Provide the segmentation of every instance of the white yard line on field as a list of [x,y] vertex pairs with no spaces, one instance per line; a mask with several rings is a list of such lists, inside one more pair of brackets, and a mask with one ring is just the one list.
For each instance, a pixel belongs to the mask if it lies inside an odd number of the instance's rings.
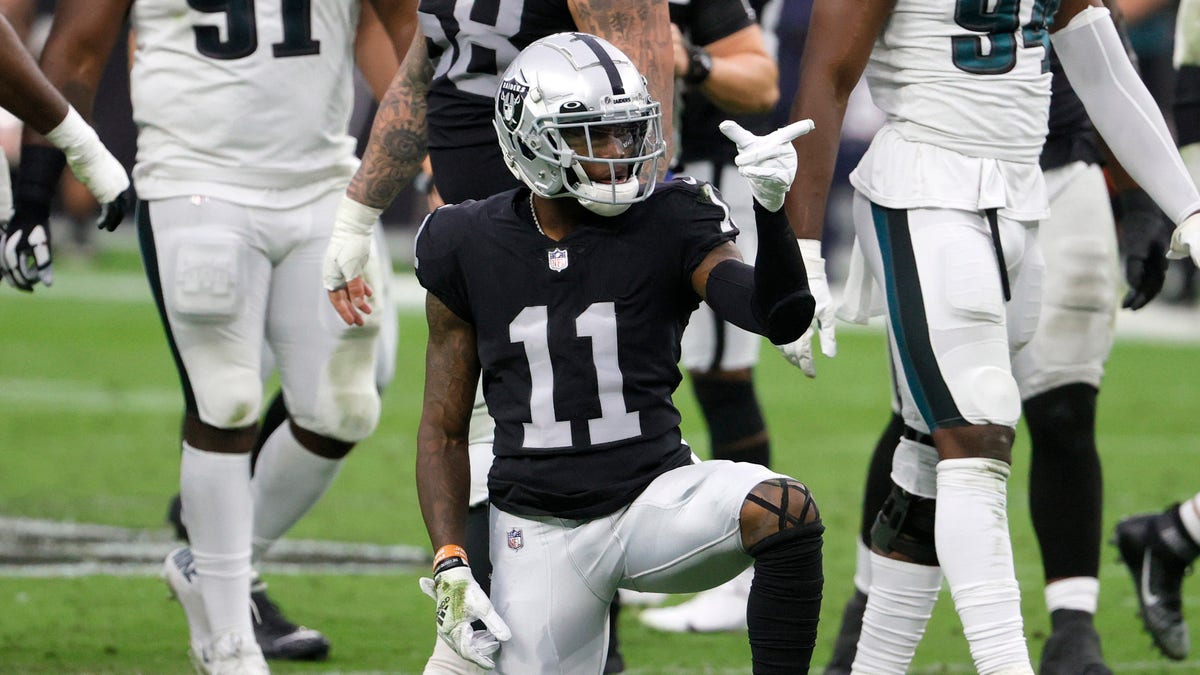
[[[0,576],[35,577],[79,576],[94,574],[128,576],[151,576],[157,574],[162,561],[169,551],[181,545],[166,529],[145,530],[119,527],[0,516]],[[430,562],[428,551],[419,547],[286,539],[278,542],[267,556],[265,566],[271,573],[292,574],[391,574],[424,569]]]

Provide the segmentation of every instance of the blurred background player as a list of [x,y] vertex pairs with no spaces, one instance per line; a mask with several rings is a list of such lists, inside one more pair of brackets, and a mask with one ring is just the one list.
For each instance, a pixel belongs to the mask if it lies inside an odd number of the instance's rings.
[[[674,67],[680,147],[675,173],[714,184],[730,207],[734,222],[752,223],[754,199],[732,160],[737,148],[718,131],[717,125],[733,113],[743,127],[760,134],[779,127],[768,114],[779,100],[778,71],[757,20],[765,2],[744,3],[739,0],[690,0],[671,3]],[[770,439],[753,384],[753,369],[758,360],[761,337],[716,318],[703,302],[690,319],[682,340],[682,366],[689,372],[694,392],[708,428],[712,458],[770,465]],[[747,569],[743,574],[678,606],[642,611],[638,620],[652,627],[672,632],[745,630],[746,606],[753,569]],[[745,261],[752,265],[756,248],[754,228],[744,228],[736,243]]]
[[[484,13],[478,5],[464,1],[428,4],[420,10],[420,29],[377,113],[363,160],[338,211],[338,222],[359,229],[371,228],[377,216],[422,169],[422,163],[428,156],[437,193],[446,204],[485,197],[520,185],[505,164],[493,130],[494,98],[501,74],[521,48],[544,36],[573,29],[598,35],[631,57],[648,79],[651,92],[672,92],[669,11],[664,0],[641,0],[631,3],[594,2],[590,0],[528,0],[517,14],[514,6],[501,4]],[[468,540],[464,543],[477,579],[485,592],[489,589],[487,471],[491,461],[492,424],[479,394],[472,419],[471,440],[472,503],[468,513]],[[477,672],[478,667],[460,658],[439,638],[426,673]],[[614,631],[605,668],[609,674],[625,670]],[[671,97],[659,94],[665,120],[671,116]],[[615,604],[611,624],[616,625]]]
[[[1053,76],[1048,135],[1040,157],[1050,200],[1050,217],[1040,222],[1036,234],[1046,262],[1040,318],[1032,340],[1015,356],[1013,366],[1031,442],[1030,510],[1042,555],[1046,604],[1053,628],[1041,656],[1040,673],[1108,673],[1092,621],[1098,601],[1102,510],[1101,466],[1095,438],[1096,397],[1113,340],[1119,274],[1117,232],[1121,232],[1121,256],[1129,290],[1122,304],[1135,311],[1153,299],[1163,285],[1171,226],[1147,195],[1123,177],[1116,199],[1119,223],[1116,228],[1101,165],[1103,153],[1094,129],[1052,52],[1051,65]],[[898,443],[930,443],[912,428],[905,428],[900,413],[895,413],[877,444],[866,483],[853,597],[847,602],[827,675],[850,672],[869,588],[871,530],[891,488],[892,457]]]
[[[906,670],[946,575],[978,671],[1032,673],[1025,641],[1005,510],[1013,431],[1022,399],[1009,357],[1032,337],[1040,301],[1041,255],[1030,229],[1047,214],[1048,191],[1037,162],[1043,144],[1050,90],[1047,18],[1039,5],[975,13],[949,3],[920,2],[845,4],[816,1],[794,117],[813,117],[818,132],[796,144],[806,159],[788,203],[798,237],[818,239],[840,122],[849,93],[866,65],[873,97],[890,118],[851,178],[857,190],[854,222],[866,264],[886,290],[889,334],[904,422],[918,434],[897,448],[892,474],[896,483],[871,553],[871,583],[854,668],[874,673]],[[1055,46],[1092,120],[1130,172],[1179,225],[1200,208],[1200,197],[1187,180],[1157,108],[1131,66],[1106,10],[1067,0],[1053,21]],[[978,105],[990,112],[985,118],[967,113]],[[1130,128],[1131,118],[1147,122]]]
[[[267,593],[267,584],[255,570],[251,587],[251,616],[256,638],[266,659],[319,660],[327,657],[331,646],[328,638],[319,631],[293,623]],[[364,96],[376,101],[382,97],[398,67],[398,56],[387,32],[370,4],[363,4],[355,44],[356,63],[358,67],[356,90],[365,90]],[[376,228],[374,241],[384,276],[375,292],[379,313],[379,337],[376,347],[375,385],[381,396],[394,376],[398,330],[394,304],[388,291],[391,263],[384,228]],[[266,442],[280,425],[288,421],[290,414],[282,391],[277,391],[261,416],[258,433],[250,454],[250,468],[252,476]],[[186,541],[188,536],[183,517],[181,497],[177,492],[169,502],[167,518],[179,539]],[[361,117],[366,126],[359,135],[361,145],[365,140],[373,113],[369,101],[356,101],[356,112],[352,118]],[[276,359],[269,346],[264,346],[262,368],[264,382],[275,369]],[[270,498],[267,494],[256,495],[256,500]]]
[[[1184,660],[1190,652],[1190,639],[1183,613],[1181,590],[1183,576],[1200,553],[1200,493],[1189,500],[1170,507],[1160,514],[1149,514],[1126,517],[1116,527],[1115,540],[1124,563],[1132,575],[1143,625],[1161,652],[1170,659]],[[1200,0],[1184,0],[1180,3],[1176,23],[1174,63],[1178,70],[1174,106],[1177,134],[1181,154],[1193,180],[1200,185]],[[1196,239],[1191,239],[1190,252],[1193,259],[1200,258]],[[1176,251],[1176,257],[1189,251]]]
[[[351,103],[353,45],[360,12],[359,1],[214,6],[200,11],[181,0],[62,0],[41,63],[49,78],[77,104],[90,109],[100,72],[128,13],[135,33],[131,92],[139,134],[135,182],[140,199],[138,226],[147,273],[181,377],[186,406],[180,491],[191,547],[171,553],[163,572],[188,617],[192,660],[203,672],[266,672],[251,619],[251,565],[322,496],[349,450],[375,427],[380,405],[373,372],[378,325],[347,329],[330,313],[321,314],[320,266],[338,196],[355,167],[354,141],[346,132]],[[257,434],[264,343],[275,357],[292,419],[267,439],[251,485],[248,456]],[[374,5],[399,52],[407,47],[414,27],[415,6],[398,0],[375,0]]]
[[[43,136],[48,143],[32,152],[29,162],[55,172],[55,179],[69,163],[73,172],[104,207],[98,225],[109,230],[119,224],[124,214],[123,194],[129,186],[129,179],[120,163],[101,142],[96,133],[41,72],[6,17],[0,14],[0,105]],[[0,152],[0,256],[0,271],[11,286],[29,292],[40,282],[49,286],[53,279],[51,240],[48,208],[43,211],[37,208],[40,186],[25,172],[21,172],[14,200],[7,161]]]

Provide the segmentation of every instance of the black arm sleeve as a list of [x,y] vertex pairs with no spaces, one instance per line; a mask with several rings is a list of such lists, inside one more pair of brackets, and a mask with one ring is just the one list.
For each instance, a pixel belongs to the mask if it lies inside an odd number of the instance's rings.
[[30,144],[22,145],[20,162],[13,195],[15,211],[29,222],[45,223],[49,216],[52,201],[56,192],[66,161],[65,154],[55,147]]
[[755,202],[754,207],[759,237],[756,264],[753,268],[737,260],[722,261],[711,270],[706,286],[706,299],[720,318],[746,330],[766,336],[774,344],[785,344],[799,338],[812,322],[815,304],[807,283],[807,276],[802,257],[783,209],[772,213]]

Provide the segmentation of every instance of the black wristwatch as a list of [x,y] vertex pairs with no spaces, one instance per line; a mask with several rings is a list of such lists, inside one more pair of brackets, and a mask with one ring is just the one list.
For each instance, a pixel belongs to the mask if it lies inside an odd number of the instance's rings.
[[699,84],[703,82],[710,76],[712,68],[712,57],[704,48],[693,45],[687,47],[688,59],[688,67],[686,72],[683,77],[684,82],[688,84]]

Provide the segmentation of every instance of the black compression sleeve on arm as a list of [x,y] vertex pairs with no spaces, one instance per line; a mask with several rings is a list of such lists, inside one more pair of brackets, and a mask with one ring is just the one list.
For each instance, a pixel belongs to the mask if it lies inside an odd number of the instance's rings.
[[713,309],[719,318],[743,329],[763,336],[767,329],[755,308],[754,296],[755,286],[755,273],[753,268],[738,260],[730,259],[718,263],[710,272],[706,285],[706,301]]
[[775,344],[785,344],[798,339],[811,324],[815,303],[809,289],[802,257],[783,210],[770,212],[755,202],[755,212],[759,238],[756,264],[753,268],[739,261],[727,260],[716,265],[710,272],[706,286],[707,301],[720,318],[746,330],[768,337]]
[[56,192],[66,161],[64,153],[59,149],[49,146],[27,144],[22,146],[20,163],[14,187],[14,204],[18,212],[24,212],[31,222],[45,222],[49,215],[51,203]]
[[807,283],[807,274],[799,247],[783,209],[773,212],[766,209],[755,200],[754,207],[758,239],[755,269],[755,304],[767,328],[766,336],[776,345],[795,341],[807,330],[813,319],[815,303]]

